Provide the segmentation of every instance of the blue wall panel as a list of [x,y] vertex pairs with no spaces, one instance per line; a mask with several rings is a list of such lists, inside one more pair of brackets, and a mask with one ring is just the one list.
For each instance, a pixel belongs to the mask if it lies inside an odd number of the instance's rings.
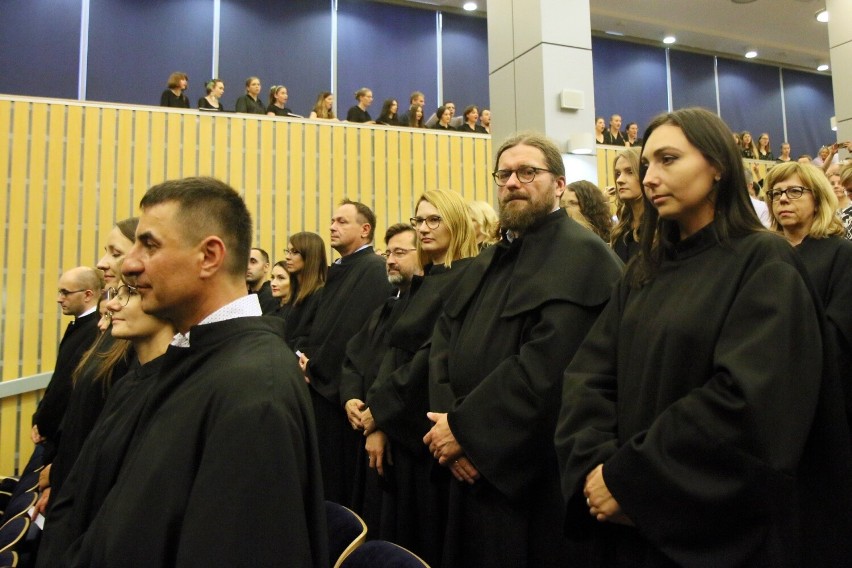
[[779,68],[753,63],[718,58],[719,96],[721,116],[733,131],[749,130],[756,141],[762,132],[769,132],[772,152],[778,154],[783,136],[783,116],[780,89]]
[[213,0],[158,0],[143,2],[136,0],[91,0],[87,87],[87,100],[157,105],[171,72],[180,71],[187,73],[190,79],[187,94],[194,108],[198,98],[204,95],[204,84],[211,72],[213,27]]
[[608,125],[610,114],[621,114],[624,128],[628,122],[638,122],[640,134],[654,116],[667,110],[667,92],[665,52],[661,49],[648,46],[593,37],[592,44],[595,107],[595,116],[605,116]]
[[[804,153],[816,157],[819,146],[836,141],[836,133],[831,130],[830,119],[834,114],[834,106],[831,77],[809,73],[787,70],[783,70],[783,78],[788,134],[791,144],[791,152],[794,158]],[[776,146],[780,146],[780,140]]]
[[81,1],[58,2],[54,0],[3,0],[0,4],[0,93],[76,99],[78,91]]
[[262,82],[261,100],[268,105],[269,87],[284,84],[288,89],[289,99],[287,105],[296,114],[308,116],[320,91],[331,91],[331,3],[314,0],[289,0],[285,2],[273,0],[222,0],[221,10],[219,74],[226,84],[225,109],[233,110],[237,98],[245,93],[245,78],[258,75]]
[[445,100],[452,100],[457,104],[457,114],[467,105],[476,104],[480,110],[489,106],[488,48],[487,27],[487,19],[451,14],[443,14],[442,38],[443,56],[443,92]]
[[400,103],[400,115],[407,110],[410,92],[417,90],[423,92],[426,99],[426,117],[437,109],[437,47],[436,14],[431,11],[386,4],[340,0],[338,7],[338,113],[345,117],[347,109],[355,104],[354,92],[363,86],[373,90],[374,102],[368,110],[373,118],[379,115],[383,99],[394,98]]
[[714,63],[715,57],[708,55],[703,55],[673,50],[669,50],[669,59],[671,70],[672,102],[674,109],[697,106],[706,108],[716,114],[717,108],[716,99]]

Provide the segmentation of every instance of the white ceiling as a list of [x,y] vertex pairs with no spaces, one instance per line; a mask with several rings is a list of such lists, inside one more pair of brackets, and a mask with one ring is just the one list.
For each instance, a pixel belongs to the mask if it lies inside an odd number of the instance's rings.
[[[814,15],[816,11],[825,7],[825,0],[752,0],[746,4],[736,3],[731,0],[590,0],[592,31],[599,33],[609,31],[622,33],[627,37],[661,44],[662,38],[670,34],[676,36],[677,42],[672,48],[694,49],[715,54],[741,58],[750,48],[759,52],[757,61],[780,64],[812,70],[822,63],[829,63],[829,46],[827,25],[816,21]],[[433,9],[460,10],[464,0],[390,0],[397,3]],[[485,15],[486,0],[475,0],[479,5],[478,14]]]

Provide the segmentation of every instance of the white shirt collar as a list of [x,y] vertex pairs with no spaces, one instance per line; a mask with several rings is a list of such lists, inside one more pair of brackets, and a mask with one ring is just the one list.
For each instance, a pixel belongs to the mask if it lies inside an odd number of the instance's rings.
[[[196,325],[203,325],[244,317],[253,317],[262,315],[262,311],[256,294],[249,294],[239,298],[213,312]],[[190,347],[189,331],[185,334],[177,333],[172,340],[171,345],[179,347]]]

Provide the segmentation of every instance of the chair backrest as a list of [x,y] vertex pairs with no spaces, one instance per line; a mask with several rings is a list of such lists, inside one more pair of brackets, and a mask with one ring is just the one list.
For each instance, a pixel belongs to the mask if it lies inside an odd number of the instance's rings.
[[0,525],[4,524],[10,520],[19,516],[26,514],[29,509],[34,506],[38,499],[38,494],[32,491],[21,494],[11,500],[6,507],[0,519]]
[[20,495],[27,492],[35,491],[38,486],[40,467],[39,470],[29,472],[22,476],[17,483],[11,493],[10,502]]
[[341,564],[341,568],[429,568],[428,564],[412,552],[391,542],[379,540],[373,540],[365,543],[347,556]]
[[26,534],[30,525],[30,519],[25,515],[14,518],[0,527],[0,553],[7,551],[12,550],[15,546]]
[[345,557],[365,541],[367,532],[366,523],[353,511],[339,504],[329,501],[325,501],[329,540],[329,555],[333,568],[337,568]]
[[19,560],[18,552],[12,551],[6,551],[1,553],[0,554],[0,568],[17,568]]

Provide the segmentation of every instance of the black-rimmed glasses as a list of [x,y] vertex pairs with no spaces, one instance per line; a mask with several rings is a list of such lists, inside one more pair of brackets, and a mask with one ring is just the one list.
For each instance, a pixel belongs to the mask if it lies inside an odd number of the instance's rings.
[[70,295],[82,292],[86,292],[90,289],[70,290],[61,289],[59,290],[58,291],[58,295],[64,298]]
[[114,300],[118,302],[122,307],[126,306],[129,302],[130,297],[138,295],[137,288],[127,285],[122,285],[117,290],[111,289],[114,293],[110,296],[108,296],[111,301]]
[[782,195],[786,195],[788,199],[793,200],[801,198],[804,192],[811,192],[811,189],[800,186],[791,186],[785,189],[775,189],[767,191],[767,194],[772,201],[779,201]]
[[413,227],[418,228],[425,222],[428,228],[432,230],[436,230],[439,226],[443,218],[437,215],[432,215],[427,217],[414,217],[410,218],[410,222]]
[[402,248],[397,248],[395,249],[388,249],[380,255],[387,259],[391,256],[393,256],[397,258],[401,258],[413,251],[418,250],[415,248],[404,249]]
[[548,169],[531,166],[522,166],[514,170],[510,169],[497,170],[492,173],[494,179],[498,186],[505,186],[514,173],[520,183],[531,183],[539,172],[545,172],[552,173],[552,171]]

